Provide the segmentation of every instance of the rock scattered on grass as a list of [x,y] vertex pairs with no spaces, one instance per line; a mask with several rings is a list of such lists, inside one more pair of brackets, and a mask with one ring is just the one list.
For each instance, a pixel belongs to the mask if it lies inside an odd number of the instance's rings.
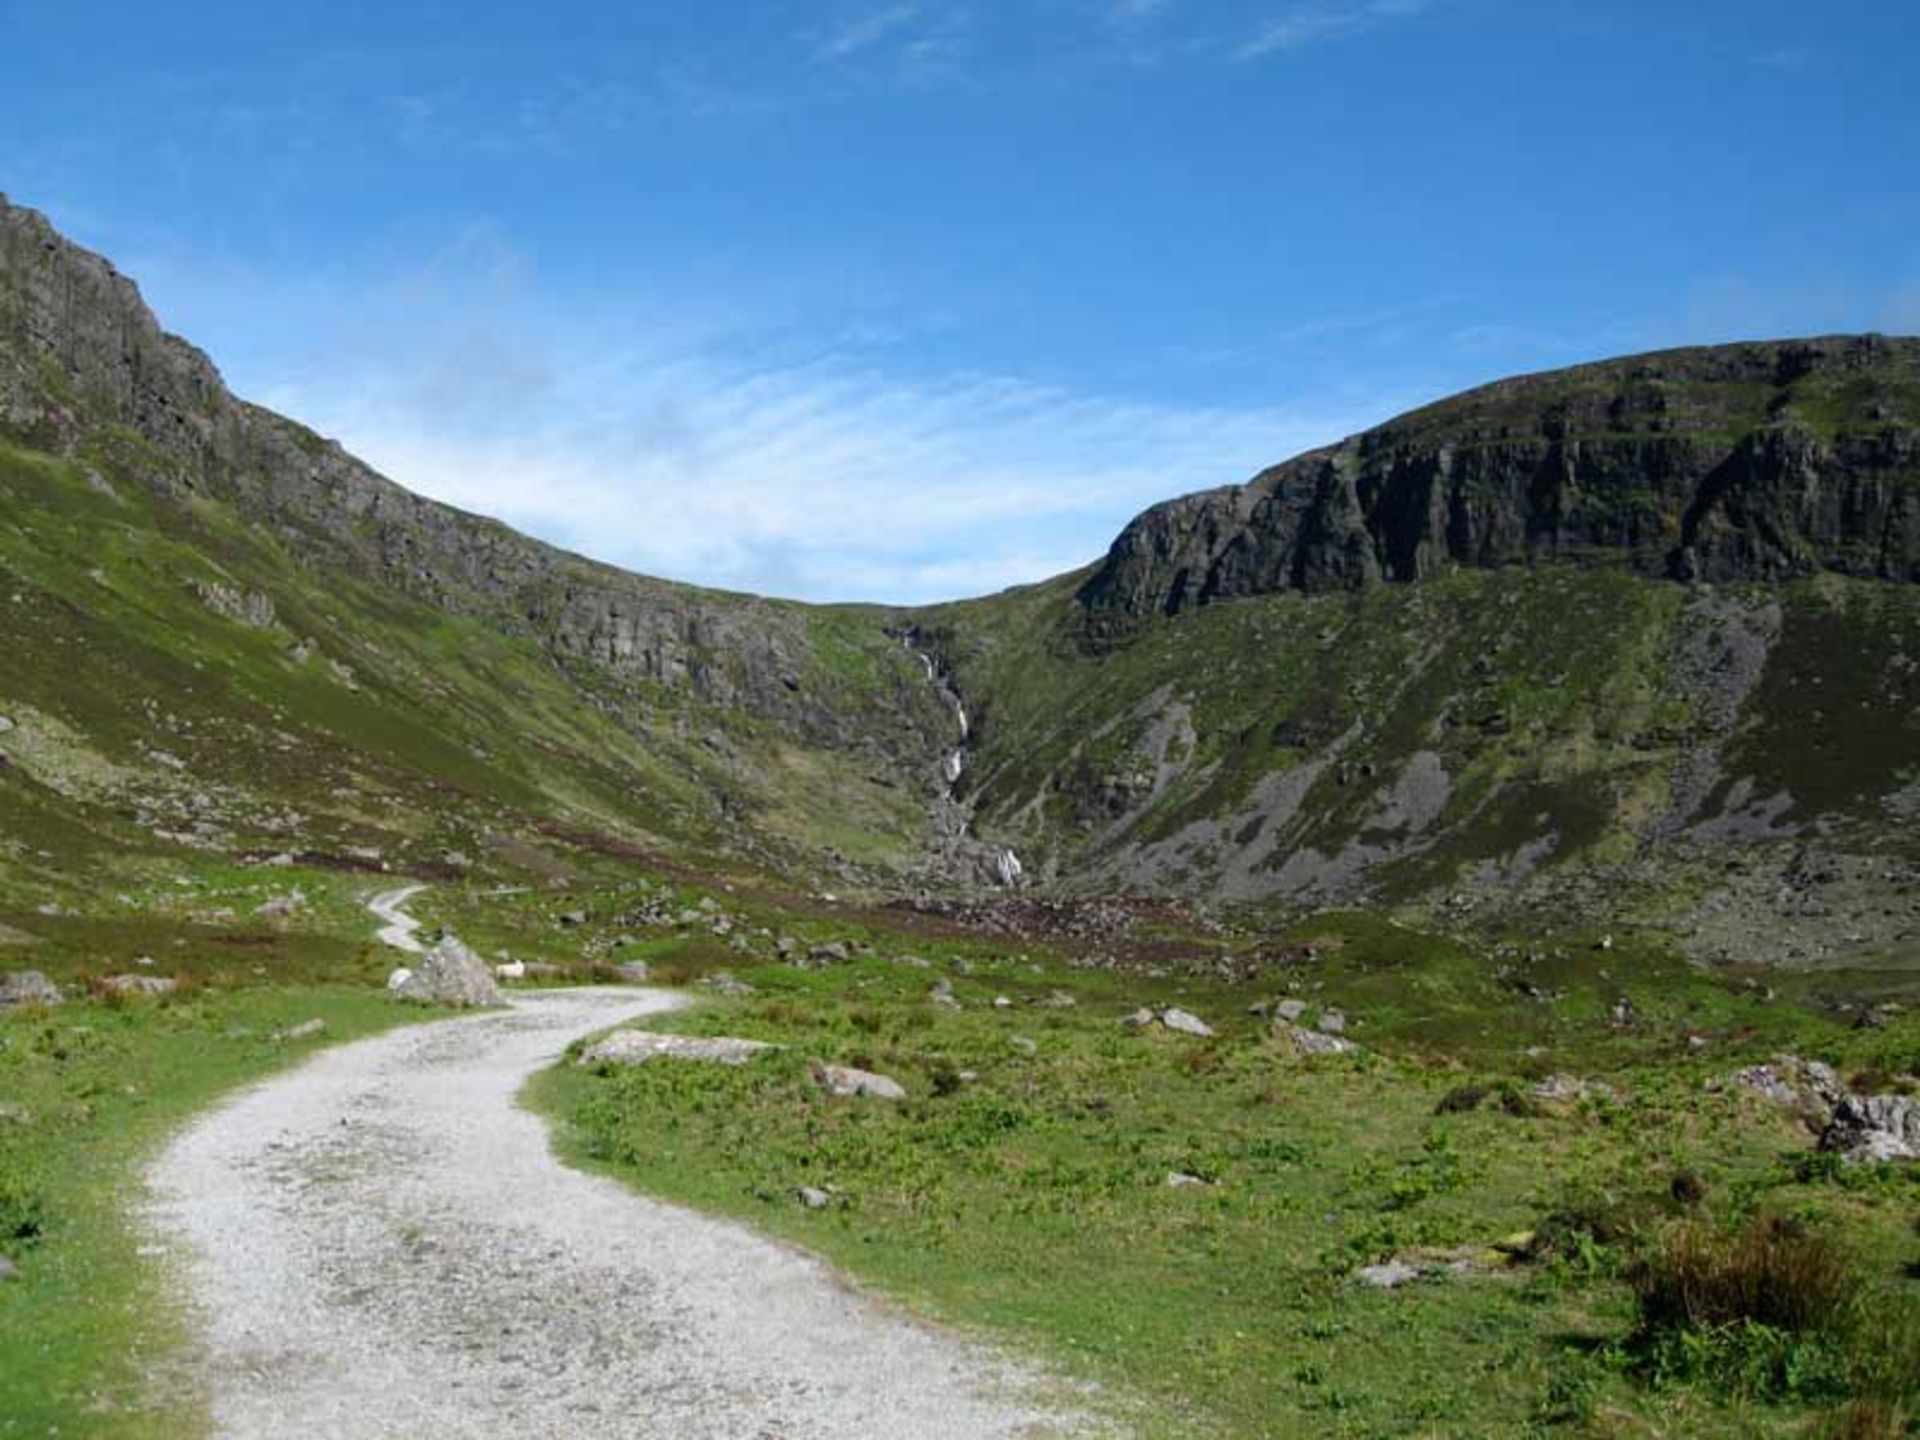
[[928,995],[931,1002],[944,1007],[956,1009],[961,1008],[961,1003],[954,992],[951,981],[942,976],[929,987]]
[[19,1272],[13,1262],[4,1255],[0,1255],[0,1283],[11,1281],[17,1278]]
[[1126,1027],[1137,1030],[1144,1030],[1152,1026],[1157,1018],[1152,1010],[1142,1007],[1124,1017],[1121,1022]]
[[121,974],[108,977],[99,982],[100,989],[113,995],[134,995],[157,997],[174,993],[178,988],[178,981],[170,977],[130,974]]
[[275,1033],[273,1038],[278,1041],[294,1041],[310,1038],[324,1033],[327,1027],[324,1020],[316,1017]]
[[1325,1010],[1318,1018],[1317,1027],[1321,1032],[1331,1035],[1339,1035],[1344,1033],[1347,1026],[1347,1020],[1343,1012],[1336,1010]]
[[1163,1183],[1167,1188],[1211,1188],[1213,1183],[1201,1177],[1187,1172],[1174,1171],[1167,1174]]
[[524,962],[510,961],[496,964],[493,968],[496,979],[502,981],[509,981],[525,979],[527,972],[527,968]]
[[1355,1272],[1355,1278],[1361,1283],[1375,1288],[1394,1289],[1419,1280],[1423,1272],[1417,1267],[1401,1260],[1395,1259],[1386,1262],[1362,1267]]
[[815,1083],[835,1096],[845,1098],[861,1097],[897,1101],[907,1099],[907,1092],[896,1080],[884,1075],[846,1066],[824,1064],[816,1061],[810,1065],[810,1073]]
[[1296,1054],[1303,1056],[1326,1056],[1350,1053],[1360,1048],[1353,1042],[1337,1035],[1330,1034],[1296,1025],[1286,1025],[1277,1030],[1277,1037],[1290,1046]]
[[730,997],[741,997],[755,993],[754,987],[740,980],[727,971],[717,971],[701,979],[700,984]]
[[831,1195],[826,1191],[815,1187],[801,1186],[796,1189],[795,1196],[799,1203],[808,1210],[818,1210],[826,1208],[831,1204]]
[[0,977],[0,1008],[25,1005],[57,1005],[63,1002],[62,992],[41,972],[34,970],[23,970]]
[[584,1066],[601,1063],[632,1065],[663,1059],[734,1065],[744,1064],[761,1053],[780,1048],[765,1042],[737,1037],[693,1037],[623,1029],[606,1036],[583,1049],[578,1063]]
[[433,1003],[465,1008],[495,1007],[504,1003],[495,978],[484,963],[455,936],[447,932],[411,968],[397,971],[389,978],[388,989],[396,998],[417,1003]]
[[1215,1033],[1209,1025],[1198,1017],[1187,1011],[1177,1008],[1168,1008],[1160,1013],[1160,1021],[1167,1029],[1202,1038],[1212,1037]]

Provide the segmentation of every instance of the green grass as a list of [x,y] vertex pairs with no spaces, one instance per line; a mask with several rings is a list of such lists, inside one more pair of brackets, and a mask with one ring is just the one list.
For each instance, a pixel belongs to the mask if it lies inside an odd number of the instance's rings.
[[[178,1437],[202,1429],[201,1397],[182,1358],[183,1321],[175,1288],[149,1255],[134,1213],[142,1164],[173,1127],[232,1088],[293,1062],[323,1044],[375,1032],[410,1019],[376,991],[298,986],[240,991],[190,989],[161,1001],[77,1001],[46,1010],[0,1013],[0,1094],[9,1109],[0,1119],[0,1250],[18,1265],[20,1275],[0,1289],[0,1436]],[[315,1017],[327,1022],[323,1038],[289,1042],[274,1040],[273,1033]]]
[[[668,1198],[740,1218],[820,1252],[874,1287],[949,1320],[1009,1337],[1148,1405],[1147,1433],[1401,1435],[1573,1434],[1604,1410],[1689,1434],[1791,1433],[1830,1393],[1754,1398],[1703,1384],[1648,1384],[1626,1354],[1635,1308],[1623,1278],[1638,1241],[1614,1237],[1388,1293],[1354,1284],[1355,1267],[1396,1255],[1484,1255],[1494,1241],[1594,1203],[1679,1218],[1666,1184],[1682,1169],[1703,1179],[1710,1213],[1736,1218],[1764,1205],[1844,1228],[1859,1238],[1873,1283],[1897,1293],[1916,1244],[1906,1225],[1920,1191],[1913,1177],[1795,1168],[1809,1141],[1788,1119],[1704,1083],[1774,1048],[1798,1043],[1869,1069],[1912,1053],[1912,1029],[1858,1036],[1789,1005],[1765,1010],[1675,966],[1613,954],[1645,1018],[1624,1036],[1606,1018],[1613,991],[1584,954],[1542,961],[1568,996],[1548,1007],[1498,992],[1471,951],[1354,916],[1321,924],[1314,961],[1291,960],[1256,986],[1087,974],[968,945],[880,939],[883,955],[819,973],[765,966],[740,971],[761,993],[661,1020],[662,1026],[775,1040],[788,1048],[742,1069],[657,1064],[596,1074],[561,1068],[535,1081],[533,1103],[562,1120],[565,1152]],[[1244,1010],[1249,993],[1284,993],[1289,983],[1314,1004],[1345,1006],[1368,1050],[1360,1056],[1298,1061]],[[1607,1076],[1616,1093],[1569,1108],[1489,1105],[1436,1115],[1440,1098],[1471,1077],[1514,1096],[1554,1067]],[[808,1060],[872,1066],[901,1080],[912,1097],[900,1106],[829,1100],[808,1082]],[[1214,1040],[1126,1032],[1117,1017],[1140,1004],[1184,1004],[1215,1023]],[[934,973],[950,974],[964,1010],[931,1005],[925,990]],[[1689,1053],[1682,1037],[1705,1022],[1719,1027],[1710,1057]],[[830,1189],[833,1205],[811,1212],[794,1201],[798,1185]],[[1204,1177],[1207,1188],[1169,1188],[1172,1171]],[[1069,1009],[1040,1003],[1061,988],[1079,1001]],[[908,948],[938,969],[901,963]]]

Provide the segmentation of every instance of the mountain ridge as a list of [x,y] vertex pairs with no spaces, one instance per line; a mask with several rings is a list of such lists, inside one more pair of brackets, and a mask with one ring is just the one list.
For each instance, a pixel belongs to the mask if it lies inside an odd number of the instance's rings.
[[[681,851],[883,893],[1019,883],[1069,895],[1123,893],[1297,908],[1359,904],[1486,924],[1561,924],[1594,910],[1693,937],[1693,953],[1816,957],[1832,949],[1794,876],[1837,875],[1817,902],[1876,954],[1908,954],[1920,929],[1902,907],[1875,906],[1877,867],[1920,873],[1909,820],[1920,800],[1920,341],[1852,336],[1670,351],[1494,382],[1222,487],[1149,508],[1089,568],[989,596],[921,607],[811,605],[688,587],[620,571],[406,491],[299,424],[230,396],[208,357],[162,331],[130,281],[29,211],[0,203],[0,419],[19,503],[0,558],[47,600],[13,644],[12,706],[40,697],[48,755],[87,731],[132,735],[112,762],[131,775],[150,758],[134,700],[44,669],[59,647],[114,648],[176,689],[220,656],[229,690],[197,696],[202,725],[239,724],[237,804],[225,824],[104,787],[151,832],[256,852],[279,842],[242,821],[297,789],[315,850],[372,850],[415,871],[519,826]],[[273,772],[271,726],[232,719],[240,695],[312,722],[301,735],[328,787],[311,793]],[[408,802],[378,826],[366,822],[368,770]],[[123,821],[102,811],[93,843],[130,844]],[[1731,845],[1752,859],[1737,885],[1718,872]],[[29,786],[14,798],[46,824],[48,795]],[[73,515],[61,538],[37,517]],[[88,564],[105,535],[115,563]]]

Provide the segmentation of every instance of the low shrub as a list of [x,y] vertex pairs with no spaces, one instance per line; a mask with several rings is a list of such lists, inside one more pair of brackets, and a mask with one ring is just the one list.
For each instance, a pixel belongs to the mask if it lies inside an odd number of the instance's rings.
[[1639,1325],[1629,1345],[1655,1383],[1704,1383],[1728,1392],[1760,1398],[1845,1396],[1856,1388],[1859,1354],[1854,1343],[1861,1331],[1863,1280],[1853,1257],[1834,1241],[1790,1220],[1758,1218],[1730,1231],[1695,1221],[1671,1227],[1657,1237],[1625,1274],[1638,1304]]

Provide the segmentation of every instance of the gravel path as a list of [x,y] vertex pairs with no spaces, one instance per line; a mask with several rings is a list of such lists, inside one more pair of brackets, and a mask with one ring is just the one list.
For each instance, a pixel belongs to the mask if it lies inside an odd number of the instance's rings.
[[236,1437],[674,1437],[766,1440],[1039,1436],[1077,1433],[1066,1411],[1050,1408],[1067,1394],[1020,1365],[916,1323],[848,1288],[825,1266],[742,1228],[640,1198],[613,1181],[570,1170],[553,1159],[542,1122],[513,1104],[520,1084],[577,1036],[675,1006],[666,992],[600,989],[521,993],[510,1010],[415,1027],[336,1048],[206,1114],[164,1151],[151,1171],[150,1225],[179,1261],[195,1301],[216,1433]]
[[414,936],[421,927],[421,922],[404,912],[403,907],[416,895],[430,887],[423,884],[414,884],[375,894],[367,903],[367,909],[383,922],[376,938],[391,947],[409,953],[422,953],[424,948]]

